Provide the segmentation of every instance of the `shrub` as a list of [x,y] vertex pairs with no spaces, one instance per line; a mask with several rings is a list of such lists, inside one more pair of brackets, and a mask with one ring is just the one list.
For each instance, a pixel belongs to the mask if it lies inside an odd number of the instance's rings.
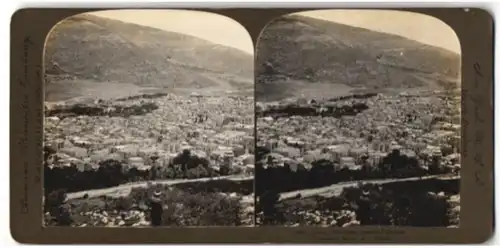
[[62,226],[70,226],[73,222],[71,214],[71,209],[69,205],[68,204],[64,204],[59,207],[58,212],[55,217],[55,219],[57,223],[57,225]]
[[66,198],[66,190],[64,189],[56,189],[58,190],[51,191],[46,193],[46,195],[44,207],[45,211],[43,212],[49,212],[53,215],[55,213],[57,213],[58,209],[64,202]]
[[189,178],[193,179],[196,178],[209,177],[209,173],[207,169],[201,165],[200,165],[196,167],[188,170],[186,174],[188,179]]
[[280,214],[277,208],[276,209],[276,205],[280,197],[277,191],[273,190],[268,190],[259,197],[259,201],[257,206],[259,212],[262,211],[263,213],[263,217],[262,215],[263,220],[263,224],[276,224],[280,222]]
[[110,202],[108,202],[108,208],[111,209],[115,209],[120,211],[124,211],[131,210],[135,202],[135,200],[133,197],[129,196],[125,197],[122,197],[114,199],[110,199]]
[[200,193],[196,194],[186,194],[181,201],[176,204],[168,204],[174,206],[174,210],[175,216],[169,216],[165,221],[171,223],[173,219],[176,224],[180,224],[188,226],[209,226],[213,225],[218,226],[235,226],[240,225],[240,207],[239,199],[235,198],[231,198],[215,193]]
[[450,207],[449,203],[447,201],[446,197],[438,197],[434,195],[430,195],[425,192],[412,199],[412,204],[408,222],[413,226],[431,227],[434,226],[446,226],[450,225],[450,222],[448,214]]
[[[222,226],[233,226],[240,225],[240,199],[226,196],[219,193],[212,193],[202,192],[193,194],[188,192],[175,189],[164,190],[164,203],[165,207],[162,220],[164,225],[175,226],[207,226],[211,225]],[[135,202],[143,202],[147,200],[155,189],[155,187],[144,189],[134,189],[129,197],[134,199]]]
[[255,165],[256,183],[256,194],[260,194],[266,190],[271,189],[281,192],[291,191],[301,189],[314,188],[326,186],[336,183],[357,180],[364,180],[380,178],[401,178],[422,176],[428,174],[442,174],[448,172],[437,158],[429,167],[429,171],[422,170],[421,165],[427,162],[422,159],[418,159],[401,154],[396,150],[386,156],[379,164],[374,165],[364,164],[361,170],[351,170],[347,168],[338,169],[338,163],[323,158],[313,161],[311,169],[300,169],[293,171],[286,167],[278,167],[268,166],[264,169],[264,164],[270,165],[273,163],[272,159],[264,159],[270,151],[262,147],[257,147],[256,161]]
[[[236,226],[241,224],[240,216],[241,206],[239,197],[230,197],[224,194],[207,192],[191,193],[187,191],[172,188],[162,185],[150,185],[146,188],[138,187],[132,189],[129,195],[125,197],[115,198],[102,198],[105,203],[103,208],[108,211],[116,210],[121,211],[128,211],[133,210],[148,211],[147,204],[154,190],[161,189],[164,193],[163,202],[165,207],[162,221],[164,225],[173,226],[208,226],[212,225],[219,226]],[[81,207],[82,202],[76,202],[80,207],[74,209],[77,215],[82,212],[89,211]],[[146,218],[149,219],[149,213],[146,213]],[[47,218],[47,224],[50,220]],[[58,222],[52,221],[53,224]]]
[[[399,182],[386,184],[382,186],[367,184],[344,188],[340,195],[326,198],[320,197],[311,197],[304,199],[290,199],[276,204],[272,204],[278,211],[286,211],[284,223],[302,223],[309,222],[295,213],[298,211],[318,211],[326,215],[321,218],[327,218],[334,213],[343,210],[354,210],[357,220],[363,225],[385,225],[408,226],[434,227],[456,225],[457,209],[453,209],[452,201],[448,200],[448,196],[441,195],[428,192],[439,192],[443,191],[452,194],[458,194],[459,180],[423,180],[421,181]],[[265,213],[263,217],[265,221]]]

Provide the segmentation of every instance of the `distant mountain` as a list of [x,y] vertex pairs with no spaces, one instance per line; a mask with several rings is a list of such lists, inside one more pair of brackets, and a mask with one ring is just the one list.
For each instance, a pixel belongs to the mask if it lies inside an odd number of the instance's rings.
[[86,14],[71,17],[58,24],[49,35],[46,45],[45,64],[47,79],[50,83],[63,80],[92,82],[101,83],[105,82],[124,83],[147,87],[190,88],[216,87],[229,90],[253,87],[253,56],[242,51],[232,48],[216,44],[191,36],[186,35],[95,16]]
[[278,19],[269,24],[259,39],[256,52],[257,94],[263,94],[267,91],[276,88],[271,82],[295,81],[343,84],[353,87],[361,87],[370,89],[391,88],[406,88],[425,87],[437,88],[448,87],[458,81],[460,66],[460,55],[447,50],[423,44],[403,37],[369,30],[303,16],[287,16]]

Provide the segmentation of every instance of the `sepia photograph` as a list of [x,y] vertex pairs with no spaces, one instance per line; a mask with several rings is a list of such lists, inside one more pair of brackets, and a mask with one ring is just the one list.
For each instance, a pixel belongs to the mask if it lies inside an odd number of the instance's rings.
[[256,106],[256,161],[255,165],[256,225],[344,227],[361,226],[435,227],[457,228],[459,224],[460,201],[461,93],[461,53],[459,40],[452,28],[437,18],[412,12],[389,10],[319,10],[296,13],[280,17],[268,24],[257,41],[255,94]]
[[46,38],[44,54],[45,105],[44,126],[44,169],[43,226],[100,227],[145,227],[252,226],[254,217],[254,61],[252,40],[244,27],[228,17],[204,12],[181,10],[108,10],[81,14],[69,17],[56,24]]

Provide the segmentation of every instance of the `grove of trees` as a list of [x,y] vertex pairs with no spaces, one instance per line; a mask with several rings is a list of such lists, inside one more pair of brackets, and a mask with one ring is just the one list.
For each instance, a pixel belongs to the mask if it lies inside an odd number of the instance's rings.
[[341,182],[389,178],[398,178],[419,177],[427,175],[436,175],[449,173],[453,172],[448,168],[443,166],[440,162],[439,158],[430,158],[424,161],[419,161],[419,159],[414,157],[409,157],[396,150],[389,154],[378,164],[374,166],[366,164],[362,165],[361,169],[353,170],[346,168],[338,169],[339,167],[337,162],[324,159],[314,161],[310,170],[300,165],[296,171],[290,169],[290,165],[285,162],[284,166],[263,166],[268,162],[261,159],[270,151],[263,147],[258,147],[256,155],[256,194],[259,195],[268,190],[275,190],[278,192],[292,191],[302,189],[322,187]]

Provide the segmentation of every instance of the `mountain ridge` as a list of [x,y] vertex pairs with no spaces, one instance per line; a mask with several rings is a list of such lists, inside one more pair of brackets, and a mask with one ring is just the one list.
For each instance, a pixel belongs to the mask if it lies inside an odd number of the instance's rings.
[[[266,26],[257,43],[256,62],[255,66],[257,74],[256,87],[257,94],[264,94],[269,91],[273,94],[280,94],[279,87],[273,84],[300,81],[303,87],[313,87],[310,83],[318,83],[343,84],[357,89],[378,90],[385,88],[399,89],[414,88],[424,88],[439,89],[452,87],[459,81],[460,65],[460,56],[448,50],[428,45],[399,36],[314,18],[296,15],[291,15],[278,18]],[[296,86],[286,87],[300,91]]]
[[339,26],[343,26],[360,30],[363,30],[367,32],[375,32],[385,36],[394,38],[403,39],[407,40],[416,44],[420,44],[420,45],[432,47],[444,50],[449,53],[459,56],[460,54],[456,52],[446,48],[432,45],[413,40],[404,36],[392,33],[382,31],[378,30],[377,31],[367,28],[365,28],[357,26],[345,24],[333,21],[325,20],[320,18],[316,18],[308,16],[304,16],[299,14],[292,14],[288,16],[288,17],[292,19],[301,20],[308,21],[306,20],[314,21],[318,21],[330,23],[333,23]]
[[104,83],[108,82],[130,84],[140,87],[197,89],[216,88],[228,90],[237,90],[253,87],[252,81],[253,75],[253,56],[238,49],[212,43],[197,37],[102,17],[95,16],[90,14],[80,14],[66,19],[58,23],[49,34],[47,38],[44,59],[46,81],[59,83],[67,81],[83,80],[87,82]]

